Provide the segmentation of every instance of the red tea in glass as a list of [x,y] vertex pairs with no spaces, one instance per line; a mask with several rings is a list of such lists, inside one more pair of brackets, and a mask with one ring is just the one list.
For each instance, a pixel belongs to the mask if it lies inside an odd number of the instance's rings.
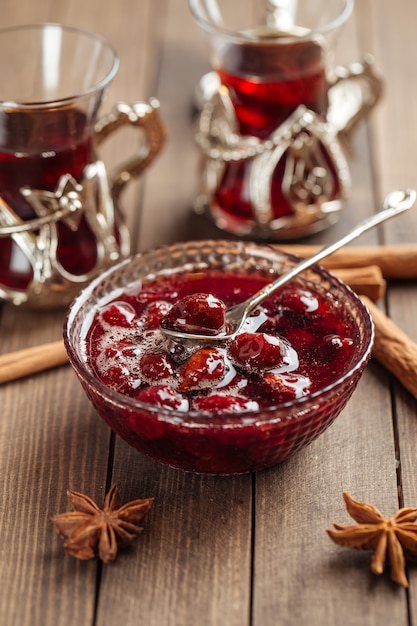
[[[232,43],[224,49],[221,58],[221,65],[215,67],[222,85],[226,86],[238,120],[240,134],[266,139],[302,104],[325,119],[328,105],[328,87],[326,73],[326,52],[319,42],[312,40],[289,41],[284,37],[281,42],[270,41],[274,33],[268,33],[268,40],[263,41],[264,32],[259,42]],[[246,182],[250,174],[251,161],[246,160],[241,162],[227,164],[214,197],[217,211],[245,221],[253,220],[253,209]],[[292,213],[292,209],[284,195],[282,187],[285,165],[284,158],[278,164],[272,179],[272,206],[274,219],[285,216]]]
[[[85,116],[81,111],[49,110],[46,116],[44,111],[0,113],[1,124],[0,129],[0,196],[21,220],[29,220],[36,217],[35,211],[22,192],[24,188],[54,191],[62,175],[71,174],[77,182],[81,181],[85,166],[94,160],[91,134]],[[58,237],[57,260],[68,273],[76,275],[83,275],[95,266],[97,259],[97,244],[94,234],[83,216],[75,233],[63,222],[58,224]],[[12,289],[25,290],[33,278],[33,269],[11,237],[1,239],[0,256],[0,271],[1,283]]]
[[[382,82],[366,63],[336,69],[333,65],[335,48],[341,29],[352,13],[354,0],[240,0],[239,7],[231,0],[189,0],[190,10],[198,26],[208,35],[212,71],[201,78],[196,94],[199,114],[195,137],[203,156],[200,192],[196,201],[196,210],[207,213],[221,229],[239,236],[281,240],[298,238],[323,229],[337,220],[350,186],[350,172],[339,136],[341,130],[347,135],[359,119],[369,112],[380,97]],[[335,107],[333,95],[346,100],[346,89],[351,90],[348,107]],[[343,82],[341,91],[332,91]],[[352,90],[349,81],[356,82]]]

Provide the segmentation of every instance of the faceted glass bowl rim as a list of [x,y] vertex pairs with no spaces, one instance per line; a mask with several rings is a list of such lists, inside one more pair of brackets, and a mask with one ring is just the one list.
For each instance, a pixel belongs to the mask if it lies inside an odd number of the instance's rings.
[[[120,279],[130,264],[139,263],[151,255],[197,246],[212,246],[213,252],[220,247],[235,246],[240,247],[243,254],[260,258],[273,261],[295,264],[299,259],[295,256],[284,252],[267,244],[260,244],[249,242],[235,242],[227,240],[205,240],[200,242],[188,242],[162,246],[139,253],[115,265],[95,278],[89,285],[82,290],[69,307],[65,318],[63,332],[64,343],[72,366],[84,382],[91,387],[95,395],[121,409],[144,411],[155,414],[155,418],[168,422],[177,422],[189,427],[212,427],[210,420],[212,414],[206,411],[182,411],[160,407],[139,401],[110,388],[103,383],[80,356],[82,350],[80,333],[75,329],[76,323],[88,328],[92,320],[92,315],[97,303],[97,292],[104,282],[110,279]],[[237,413],[223,413],[221,426],[225,429],[229,426],[235,428],[249,416],[253,416],[253,423],[271,423],[278,421],[301,418],[304,412],[319,401],[327,399],[358,373],[366,364],[370,356],[374,338],[374,326],[367,307],[350,287],[322,266],[316,265],[308,271],[321,280],[326,281],[359,312],[362,323],[360,331],[364,339],[362,351],[346,373],[328,385],[306,396],[283,403]],[[301,277],[302,284],[310,284]],[[119,288],[114,286],[114,296]],[[77,340],[74,345],[74,334]],[[277,411],[283,414],[276,416]],[[121,288],[127,289],[127,284]]]

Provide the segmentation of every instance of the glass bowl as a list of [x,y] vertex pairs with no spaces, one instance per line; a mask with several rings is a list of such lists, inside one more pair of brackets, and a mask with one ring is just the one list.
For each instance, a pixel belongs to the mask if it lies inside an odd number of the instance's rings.
[[170,466],[193,472],[224,475],[240,474],[272,467],[291,456],[309,444],[329,427],[345,406],[356,387],[370,356],[373,339],[373,325],[367,309],[352,290],[329,272],[317,265],[294,280],[297,284],[318,288],[323,298],[332,298],[338,305],[342,317],[356,326],[352,356],[344,371],[322,389],[288,402],[268,406],[236,413],[219,412],[209,413],[195,410],[181,411],[165,407],[161,408],[121,393],[103,383],[89,361],[87,335],[96,311],[121,293],[141,284],[142,280],[149,276],[170,275],[190,270],[202,272],[213,269],[263,275],[272,280],[294,265],[298,259],[282,252],[276,247],[252,243],[214,240],[180,243],[151,250],[124,261],[102,274],[80,293],[69,308],[64,325],[64,339],[70,362],[85,391],[98,413],[119,436],[142,453]]

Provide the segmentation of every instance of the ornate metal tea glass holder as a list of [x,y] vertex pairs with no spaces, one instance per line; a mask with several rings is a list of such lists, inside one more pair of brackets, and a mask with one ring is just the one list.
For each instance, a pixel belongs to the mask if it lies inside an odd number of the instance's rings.
[[[165,140],[165,129],[159,114],[159,102],[153,98],[148,102],[137,102],[132,105],[119,103],[110,114],[101,118],[94,127],[95,144],[100,145],[107,137],[121,126],[128,125],[141,128],[146,136],[146,147],[134,157],[128,160],[109,181],[104,163],[99,158],[86,166],[81,181],[68,174],[61,176],[54,191],[26,188],[22,188],[21,192],[37,216],[30,220],[22,220],[5,201],[0,198],[0,246],[2,238],[10,237],[32,269],[32,279],[25,290],[12,289],[0,283],[0,297],[17,305],[26,304],[36,307],[52,307],[66,305],[82,287],[101,271],[130,253],[129,233],[118,212],[119,196],[127,183],[141,174],[162,148]],[[60,221],[76,234],[83,216],[95,238],[96,248],[96,264],[87,273],[74,274],[65,269],[57,257],[58,245],[58,225]],[[76,255],[76,239],[72,251]]]
[[[220,81],[216,73],[212,72],[202,77],[196,93],[198,115],[195,138],[204,158],[200,193],[195,202],[195,212],[207,214],[219,228],[236,235],[268,240],[286,240],[308,235],[323,229],[337,220],[351,186],[350,170],[344,150],[357,124],[368,115],[382,95],[383,81],[375,68],[373,58],[368,54],[362,62],[335,69],[333,82],[329,86],[329,108],[326,120],[302,104],[264,140],[257,137],[239,135],[238,122],[228,90]],[[252,211],[252,220],[243,220],[224,213],[215,201],[215,195],[227,164],[252,161],[247,182],[248,196]],[[285,168],[281,183],[282,194],[291,209],[289,215],[274,218],[271,186],[274,173],[281,159],[285,159]]]

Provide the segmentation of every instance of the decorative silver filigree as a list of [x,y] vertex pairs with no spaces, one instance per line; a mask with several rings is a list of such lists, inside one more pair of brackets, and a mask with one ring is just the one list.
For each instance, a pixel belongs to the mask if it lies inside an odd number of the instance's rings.
[[[56,304],[62,304],[74,295],[76,288],[90,280],[99,271],[129,253],[129,241],[126,229],[122,227],[119,246],[116,241],[114,206],[108,185],[105,167],[102,161],[96,161],[85,168],[81,182],[77,182],[71,175],[65,174],[60,178],[54,191],[25,188],[21,188],[21,193],[32,207],[37,217],[24,223],[17,215],[3,200],[0,204],[0,237],[11,236],[21,255],[33,272],[33,278],[26,292],[16,291],[0,285],[0,296],[16,304],[41,299],[44,294],[49,306],[53,300],[51,293],[56,295]],[[87,272],[80,274],[73,274],[67,271],[58,260],[58,225],[61,221],[76,234],[83,215],[96,239],[97,258],[95,266]],[[76,238],[74,244],[74,254],[76,254]]]
[[[199,203],[209,207],[228,163],[246,161],[250,162],[248,169],[248,193],[253,215],[252,233],[267,237],[285,230],[286,236],[319,221],[340,210],[350,185],[349,167],[336,133],[332,126],[314,112],[301,105],[264,140],[251,136],[241,136],[238,131],[238,122],[227,88],[221,84],[204,103],[198,119],[195,139],[205,157],[205,164]],[[291,213],[285,217],[274,219],[271,194],[272,178],[281,159],[285,159],[285,172],[282,182],[282,191],[291,209]]]
[[[265,150],[253,159],[250,171],[249,186],[249,193],[253,207],[255,221],[260,226],[274,232],[281,228],[298,228],[312,224],[332,213],[341,209],[341,200],[346,197],[350,184],[350,175],[348,165],[342,149],[330,126],[317,114],[301,105],[295,111],[271,136],[273,147]],[[281,158],[285,163],[285,169],[281,184],[283,194],[292,210],[291,214],[274,220],[271,194],[272,178]]]
[[[256,238],[287,239],[305,235],[321,229],[336,220],[343,206],[351,184],[349,167],[343,149],[359,122],[366,117],[380,99],[383,92],[383,79],[375,68],[373,58],[366,54],[362,62],[335,69],[333,78],[329,79],[329,109],[326,121],[302,104],[264,140],[251,136],[240,136],[238,121],[227,88],[221,84],[216,72],[210,72],[202,77],[196,89],[195,102],[198,114],[195,135],[195,139],[204,157],[204,163],[200,193],[195,202],[195,210],[200,213],[207,212],[220,228],[238,235],[249,235]],[[228,163],[247,161],[249,200],[252,210],[252,219],[244,220],[224,213],[213,199]],[[285,164],[281,190],[290,208],[290,214],[278,218],[274,217],[271,194],[271,181],[281,159]],[[287,4],[272,2],[272,10]]]

